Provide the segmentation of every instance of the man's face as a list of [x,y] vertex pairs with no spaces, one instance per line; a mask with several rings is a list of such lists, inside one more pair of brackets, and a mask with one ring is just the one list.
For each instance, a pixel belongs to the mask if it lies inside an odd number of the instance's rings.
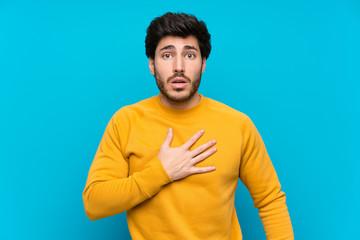
[[151,73],[155,76],[156,82],[160,91],[161,95],[171,102],[178,103],[189,101],[198,93],[198,88],[200,84],[201,76],[205,69],[206,58],[202,59],[200,49],[196,37],[190,36],[185,38],[172,36],[168,36],[161,39],[155,51],[155,59],[149,59],[149,66]]

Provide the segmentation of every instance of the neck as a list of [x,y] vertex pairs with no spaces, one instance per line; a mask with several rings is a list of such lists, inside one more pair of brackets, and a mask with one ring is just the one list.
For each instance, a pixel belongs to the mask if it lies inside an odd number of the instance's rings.
[[195,106],[200,102],[201,98],[197,91],[191,98],[185,101],[181,102],[172,101],[168,99],[165,97],[160,93],[160,99],[163,104],[168,107],[176,109],[187,109]]

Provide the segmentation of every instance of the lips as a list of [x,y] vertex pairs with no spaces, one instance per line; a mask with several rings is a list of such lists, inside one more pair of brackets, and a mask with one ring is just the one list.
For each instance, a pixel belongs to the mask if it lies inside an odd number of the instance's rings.
[[186,79],[182,77],[177,77],[173,78],[170,82],[170,85],[175,89],[181,89],[186,87],[188,83],[187,79]]

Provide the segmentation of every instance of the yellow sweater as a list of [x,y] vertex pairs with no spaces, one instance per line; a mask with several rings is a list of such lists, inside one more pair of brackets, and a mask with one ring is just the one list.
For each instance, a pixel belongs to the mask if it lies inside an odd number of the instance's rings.
[[[242,239],[241,231],[233,202],[239,177],[248,189],[254,201],[254,205],[258,210],[268,239],[293,239],[293,231],[286,204],[285,194],[280,190],[281,186],[262,140],[251,120],[244,114],[218,102],[202,96],[200,103],[191,109],[178,110],[167,107],[161,103],[158,95],[135,104],[121,108],[111,119],[106,129],[90,169],[83,197],[86,214],[92,221],[127,211],[128,226],[133,240],[165,240],[169,239],[192,240],[205,240]],[[216,147],[219,151],[195,166],[215,166],[216,170],[208,173],[192,175],[179,181],[172,181],[165,171],[157,155],[169,127],[173,128],[174,136],[171,147],[179,147],[198,131],[204,129],[205,133],[190,150],[195,148],[213,139],[217,141]]]

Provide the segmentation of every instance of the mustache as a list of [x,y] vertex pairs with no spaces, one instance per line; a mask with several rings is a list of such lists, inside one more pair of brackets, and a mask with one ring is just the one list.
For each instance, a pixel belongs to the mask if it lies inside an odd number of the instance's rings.
[[191,79],[189,77],[185,76],[185,74],[181,72],[178,72],[174,74],[167,79],[167,82],[169,82],[175,78],[177,77],[181,77],[185,79],[189,82],[191,82]]

